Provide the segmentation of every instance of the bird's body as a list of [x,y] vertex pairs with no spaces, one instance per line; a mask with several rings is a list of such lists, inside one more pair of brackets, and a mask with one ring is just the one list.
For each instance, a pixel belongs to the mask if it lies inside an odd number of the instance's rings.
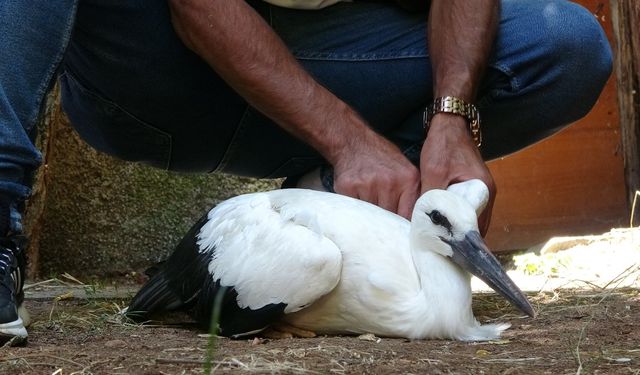
[[[453,338],[463,340],[483,340],[497,338],[506,325],[479,325],[471,312],[471,291],[469,285],[469,275],[457,266],[437,254],[425,254],[421,261],[428,262],[430,269],[435,270],[431,274],[417,278],[416,268],[411,258],[407,259],[407,255],[382,254],[368,255],[382,262],[386,262],[387,267],[380,267],[368,259],[361,262],[356,254],[344,252],[343,257],[343,266],[349,270],[362,269],[342,277],[334,289],[307,308],[295,313],[284,316],[284,320],[291,325],[318,333],[335,334],[352,334],[373,333],[379,336],[404,337],[413,339],[438,338]],[[404,274],[399,274],[394,278],[390,278],[391,272],[401,269],[406,270]],[[374,247],[373,253],[379,249]]]
[[[225,293],[220,324],[222,334],[236,337],[258,332],[277,321],[283,321],[293,326],[318,333],[337,334],[373,333],[382,336],[416,338],[451,338],[463,340],[483,340],[497,338],[507,325],[480,325],[472,314],[469,275],[449,258],[438,233],[426,234],[411,228],[411,223],[403,218],[366,202],[335,194],[298,189],[287,189],[244,195],[227,200],[213,209],[188,234],[168,262],[168,266],[149,282],[134,299],[129,310],[149,312],[196,303],[203,323],[208,322],[213,300],[221,289]],[[461,206],[475,219],[475,210],[464,201]]]

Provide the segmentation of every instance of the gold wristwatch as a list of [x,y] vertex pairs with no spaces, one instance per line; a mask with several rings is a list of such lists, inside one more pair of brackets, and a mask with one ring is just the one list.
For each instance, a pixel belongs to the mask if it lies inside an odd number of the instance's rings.
[[442,97],[436,98],[432,104],[427,107],[424,113],[424,122],[425,132],[428,132],[433,116],[438,113],[448,113],[462,116],[468,121],[471,134],[474,141],[477,147],[480,147],[482,143],[482,135],[480,125],[480,115],[475,105],[466,102],[459,98],[451,96]]

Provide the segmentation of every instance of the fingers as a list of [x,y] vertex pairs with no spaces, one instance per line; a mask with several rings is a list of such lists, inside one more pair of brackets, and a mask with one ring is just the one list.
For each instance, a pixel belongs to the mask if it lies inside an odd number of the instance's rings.
[[376,179],[374,175],[371,179],[357,181],[347,178],[339,179],[340,183],[336,183],[335,188],[337,193],[350,196],[376,205],[389,211],[409,219],[419,192],[419,183],[417,170],[415,176],[400,180],[392,180],[390,176],[380,176]]
[[399,195],[395,194],[388,191],[377,191],[376,193],[377,197],[371,197],[377,200],[376,202],[372,202],[380,207],[392,212],[397,213],[398,209]]
[[432,127],[421,152],[421,191],[424,192],[434,188],[445,189],[452,184],[473,179],[481,179],[489,189],[489,201],[483,212],[478,219],[478,227],[483,237],[488,231],[492,209],[497,190],[492,175],[483,160],[478,149],[471,140],[464,121],[460,124],[454,123],[459,119],[455,117],[442,117],[437,120],[445,123],[439,127]]
[[448,163],[444,162],[434,162],[431,158],[431,162],[425,164],[421,171],[421,193],[434,189],[445,189],[452,183],[452,179],[449,173]]
[[484,210],[478,219],[478,225],[480,233],[483,237],[487,234],[489,228],[491,216],[492,207],[493,203],[491,201]]
[[398,215],[410,220],[416,200],[418,199],[418,192],[419,190],[417,186],[414,189],[405,191],[405,193],[401,195],[398,204],[397,211]]
[[336,192],[369,202],[387,210],[398,214],[409,219],[420,188],[420,172],[403,154],[397,146],[375,133],[374,137],[361,139],[360,142],[354,144],[358,149],[345,153],[341,153],[339,158],[333,162],[334,172],[334,188]]
[[[409,161],[404,161],[393,165],[387,165],[383,163],[376,163],[375,166],[368,165],[366,169],[335,169],[335,191],[340,194],[347,195],[376,205],[387,210],[398,214],[409,219],[419,192],[420,180],[420,175],[417,169]],[[367,173],[357,173],[363,170]]]
[[487,182],[483,180],[489,188],[489,200],[484,210],[478,219],[478,224],[480,232],[483,237],[486,236],[490,226],[491,219],[493,207],[497,193],[497,189],[493,179],[490,174]]

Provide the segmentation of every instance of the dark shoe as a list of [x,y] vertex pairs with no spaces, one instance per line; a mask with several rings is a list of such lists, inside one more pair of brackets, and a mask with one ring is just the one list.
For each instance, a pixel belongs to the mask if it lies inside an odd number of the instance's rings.
[[0,238],[0,345],[17,345],[26,343],[27,336],[27,332],[21,315],[26,314],[22,307],[24,296],[23,288],[26,264],[26,260],[24,252],[21,245],[21,239],[15,236]]

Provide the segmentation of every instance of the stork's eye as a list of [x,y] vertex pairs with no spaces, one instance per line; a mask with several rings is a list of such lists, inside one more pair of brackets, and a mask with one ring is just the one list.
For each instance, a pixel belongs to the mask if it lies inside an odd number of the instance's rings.
[[451,225],[447,218],[443,215],[437,210],[433,210],[432,212],[428,213],[427,214],[435,225],[442,226],[448,230],[449,231],[451,231]]

